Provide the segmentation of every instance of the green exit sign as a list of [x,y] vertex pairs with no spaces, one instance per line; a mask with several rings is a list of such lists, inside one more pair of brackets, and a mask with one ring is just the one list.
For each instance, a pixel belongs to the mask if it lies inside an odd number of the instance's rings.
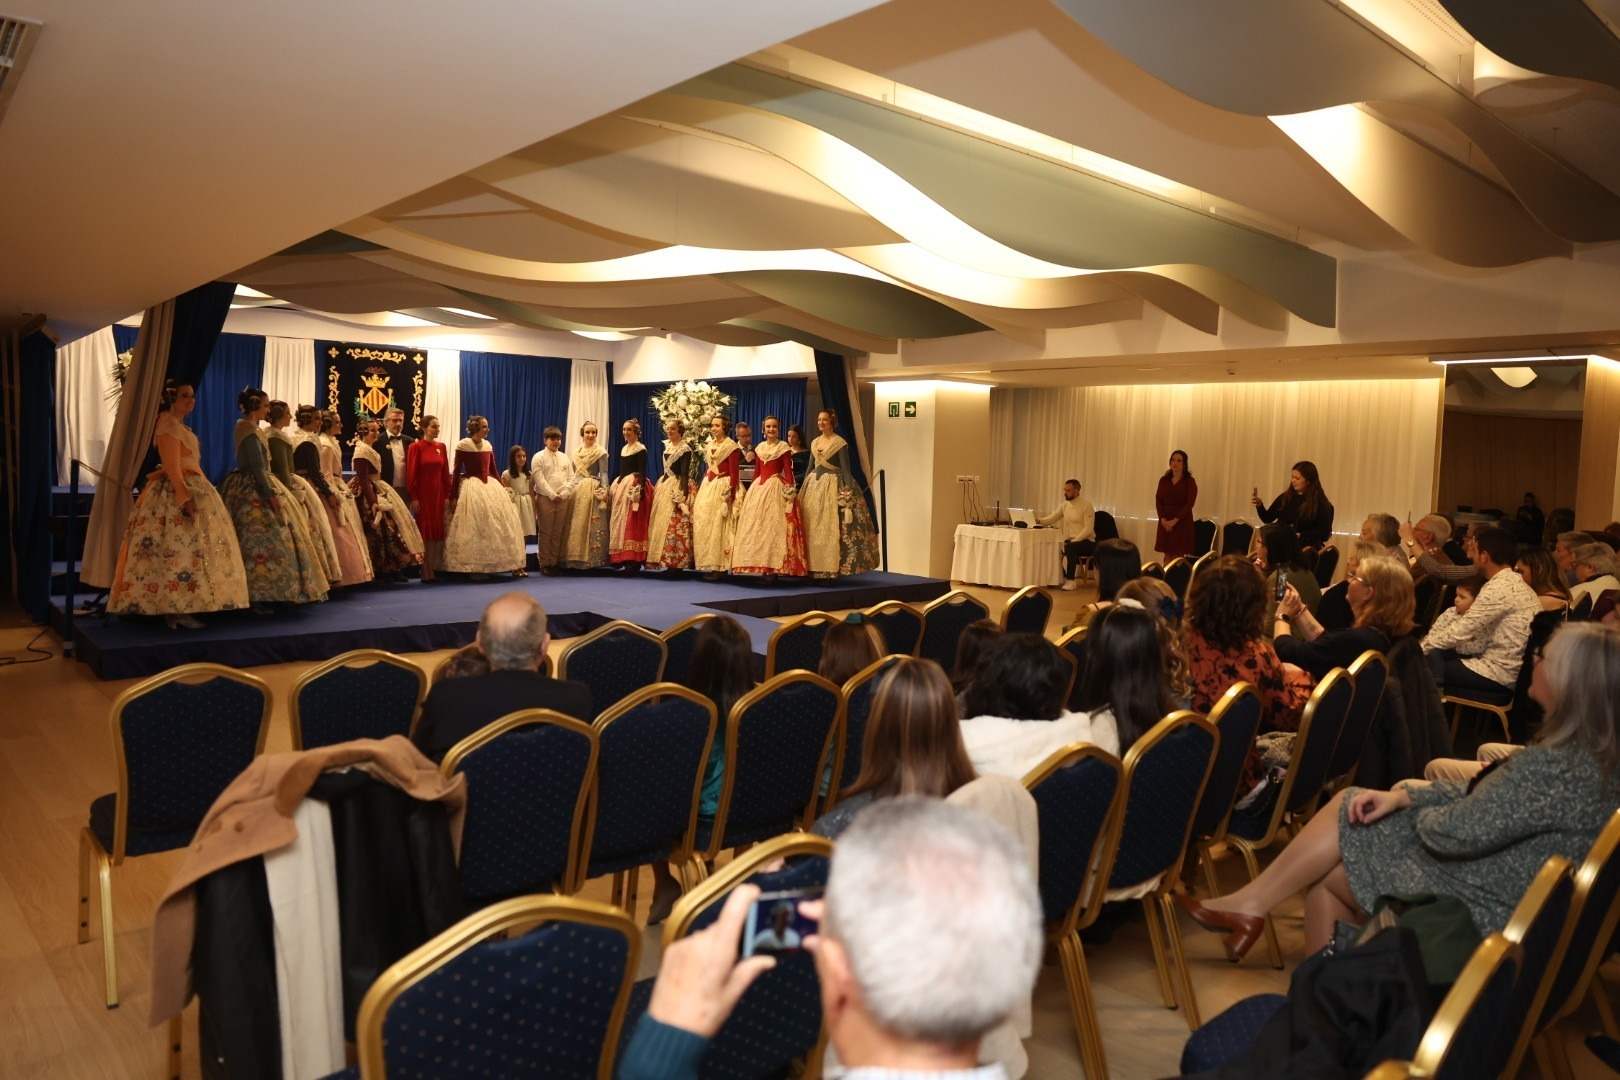
[[898,418],[900,414],[901,403],[897,401],[892,401],[888,403],[888,416],[892,418]]
[[916,418],[918,414],[917,405],[916,401],[908,401],[904,403],[904,416],[907,418]]

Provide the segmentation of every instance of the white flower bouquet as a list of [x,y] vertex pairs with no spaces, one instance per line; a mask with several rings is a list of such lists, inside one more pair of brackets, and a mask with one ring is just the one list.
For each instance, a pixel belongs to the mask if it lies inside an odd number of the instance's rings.
[[718,415],[728,415],[734,399],[703,380],[681,380],[653,395],[650,400],[658,414],[661,428],[678,419],[684,427],[687,440],[699,456],[710,440],[712,419]]

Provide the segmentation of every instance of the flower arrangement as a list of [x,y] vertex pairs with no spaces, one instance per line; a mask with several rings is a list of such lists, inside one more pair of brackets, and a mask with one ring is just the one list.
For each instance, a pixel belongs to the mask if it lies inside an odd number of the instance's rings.
[[653,395],[650,400],[659,417],[661,426],[666,426],[672,421],[680,421],[685,429],[687,440],[699,455],[710,440],[710,425],[716,415],[728,415],[735,399],[705,381],[697,380],[682,380]]
[[127,350],[118,354],[109,372],[110,383],[105,395],[106,399],[115,403],[120,400],[126,379],[129,367],[132,362],[132,350]]

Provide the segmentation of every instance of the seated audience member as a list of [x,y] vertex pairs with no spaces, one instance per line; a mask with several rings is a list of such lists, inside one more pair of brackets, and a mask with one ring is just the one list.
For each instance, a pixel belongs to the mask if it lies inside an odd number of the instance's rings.
[[1567,531],[1558,533],[1552,555],[1555,562],[1562,574],[1566,586],[1572,587],[1579,583],[1575,570],[1575,550],[1580,547],[1594,543],[1595,539],[1589,533],[1577,531]]
[[1386,556],[1370,556],[1360,561],[1357,574],[1348,580],[1347,596],[1355,618],[1350,629],[1326,631],[1305,607],[1291,585],[1278,607],[1274,624],[1274,649],[1284,664],[1305,671],[1313,681],[1320,681],[1333,667],[1347,667],[1366,650],[1387,652],[1395,640],[1412,632],[1415,602],[1411,575],[1397,561]]
[[1304,601],[1306,607],[1314,614],[1321,597],[1321,591],[1313,573],[1304,567],[1295,533],[1278,522],[1259,528],[1252,558],[1255,566],[1266,576],[1274,598],[1277,576],[1282,576]]
[[1556,542],[1559,535],[1574,529],[1575,516],[1572,508],[1560,507],[1553,510],[1547,515],[1546,522],[1541,544],[1550,550]]
[[493,669],[477,644],[469,644],[447,657],[437,665],[433,675],[433,684],[455,679],[487,674]]
[[1609,589],[1620,588],[1620,581],[1616,577],[1617,564],[1613,549],[1599,541],[1579,546],[1573,551],[1574,567],[1577,583],[1571,588],[1571,605],[1579,604],[1584,596],[1591,596],[1595,602],[1598,595]]
[[1127,583],[1116,596],[1116,605],[1134,607],[1152,614],[1159,623],[1160,650],[1168,683],[1178,707],[1185,707],[1191,693],[1191,675],[1186,650],[1179,630],[1182,604],[1168,584],[1161,580],[1144,576]]
[[1384,550],[1380,553],[1404,559],[1400,522],[1392,515],[1380,512],[1375,512],[1367,516],[1362,525],[1359,539],[1377,545]]
[[1530,694],[1545,708],[1545,720],[1536,740],[1473,782],[1401,783],[1391,792],[1350,787],[1327,803],[1254,881],[1229,895],[1199,902],[1178,896],[1177,900],[1204,928],[1225,934],[1228,952],[1241,957],[1259,936],[1265,914],[1306,888],[1305,951],[1313,954],[1331,940],[1335,920],[1359,921],[1382,894],[1429,893],[1457,896],[1465,902],[1481,934],[1499,931],[1548,856],[1560,855],[1579,865],[1620,800],[1620,634],[1594,624],[1574,624],[1554,634],[1535,673]]
[[864,620],[860,613],[854,613],[828,628],[824,638],[817,674],[840,687],[851,678],[879,659],[883,653],[883,644],[872,624]]
[[1529,547],[1522,551],[1515,565],[1515,569],[1536,594],[1543,610],[1558,611],[1568,607],[1571,595],[1568,587],[1564,584],[1561,572],[1551,554],[1541,547]]
[[[1006,1075],[998,1064],[979,1069],[982,1038],[1028,1005],[1043,951],[1041,906],[1027,858],[1014,834],[979,813],[935,800],[898,797],[871,807],[838,841],[823,902],[803,902],[801,912],[820,921],[820,932],[805,943],[814,951],[825,1031],[849,1080],[932,1076],[1000,1080]],[[738,958],[740,940],[757,887],[745,884],[732,891],[716,923],[667,947],[649,1005],[619,1063],[620,1080],[695,1080],[704,1051],[752,981],[775,964],[774,957]]]
[[549,638],[546,614],[540,603],[527,593],[509,592],[491,602],[482,615],[475,642],[492,669],[486,674],[440,682],[427,693],[412,740],[425,755],[437,762],[459,742],[507,714],[528,709],[550,709],[589,723],[593,718],[590,690],[582,683],[552,679],[540,671]]
[[1182,604],[1171,586],[1161,579],[1145,576],[1140,576],[1128,582],[1118,590],[1115,596],[1116,603],[1128,601],[1135,603],[1138,607],[1156,614],[1172,624],[1180,624]]
[[[1288,677],[1270,639],[1263,634],[1266,600],[1264,579],[1250,563],[1236,556],[1223,556],[1206,567],[1191,583],[1185,623],[1185,637],[1192,678],[1191,709],[1206,715],[1235,682],[1250,682],[1259,692],[1263,706],[1258,732],[1296,731],[1311,690],[1308,679]],[[1263,775],[1257,748],[1251,748],[1246,764],[1246,790],[1253,787]]]
[[[1354,621],[1354,614],[1349,605],[1348,594],[1350,578],[1357,574],[1361,562],[1370,557],[1386,555],[1384,548],[1377,543],[1359,539],[1348,542],[1345,557],[1345,578],[1322,591],[1320,601],[1314,614],[1319,624],[1326,630],[1338,630],[1350,627]],[[1395,558],[1404,568],[1407,564],[1404,557],[1397,554]]]
[[1427,514],[1415,524],[1404,524],[1399,527],[1403,551],[1411,560],[1410,570],[1414,576],[1425,576],[1439,582],[1447,584],[1470,576],[1476,571],[1472,564],[1455,562],[1445,548],[1452,535],[1451,524],[1442,514]]
[[1453,605],[1441,613],[1429,631],[1430,635],[1438,633],[1443,637],[1448,637],[1452,633],[1451,626],[1460,618],[1465,615],[1472,606],[1486,582],[1486,578],[1481,574],[1477,573],[1471,577],[1458,582],[1453,587],[1455,595]]
[[1061,531],[1064,578],[1061,588],[1065,591],[1072,591],[1078,588],[1078,575],[1082,558],[1093,555],[1095,549],[1094,506],[1081,493],[1081,483],[1076,479],[1068,479],[1063,486],[1063,502],[1050,514],[1037,518],[1038,525],[1055,526]]
[[1513,693],[1534,616],[1542,610],[1535,593],[1512,568],[1517,558],[1517,542],[1508,531],[1495,525],[1475,528],[1475,564],[1485,581],[1467,612],[1448,622],[1443,630],[1437,623],[1423,640],[1423,648],[1435,680],[1442,693]]
[[899,796],[945,797],[977,777],[964,745],[953,692],[941,668],[931,660],[908,657],[896,662],[881,678],[865,729],[860,775],[845,787],[834,809],[817,820],[811,831],[836,840],[860,811],[874,801]]
[[1446,758],[1435,758],[1425,766],[1424,779],[1430,782],[1442,780],[1458,780],[1466,782],[1472,780],[1491,764],[1505,760],[1523,748],[1516,744],[1486,742],[1477,748],[1475,761]]
[[1128,540],[1113,538],[1097,544],[1094,559],[1098,575],[1098,599],[1081,609],[1074,623],[1064,630],[1087,624],[1096,613],[1112,605],[1120,588],[1141,575],[1141,560],[1138,548]]
[[1178,706],[1164,655],[1166,633],[1162,619],[1129,605],[1120,604],[1101,614],[1093,623],[1087,637],[1087,663],[1078,698],[1084,715],[1089,715],[1093,744],[1122,757],[1147,731]]
[[1063,708],[1074,669],[1072,660],[1038,633],[1005,634],[994,642],[967,691],[965,717],[961,724],[963,741],[976,772],[1001,774],[1019,780],[1056,750],[1075,742],[1092,742],[1115,754],[1120,750],[1111,717],[1098,722],[1084,712],[1072,713]]
[[969,624],[959,637],[951,677],[959,715],[966,715],[961,711],[965,706],[965,694],[993,643],[1003,635],[1003,629],[997,621],[990,619],[981,619]]

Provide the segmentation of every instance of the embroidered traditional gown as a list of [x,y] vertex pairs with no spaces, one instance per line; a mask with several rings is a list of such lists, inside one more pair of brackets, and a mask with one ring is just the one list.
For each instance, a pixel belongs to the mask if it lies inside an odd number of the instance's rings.
[[376,572],[371,563],[369,549],[359,511],[343,471],[341,448],[335,437],[325,434],[313,436],[319,452],[321,467],[326,477],[328,488],[338,499],[337,515],[354,541],[363,566],[363,580],[372,580]]
[[258,603],[283,602],[303,603],[325,600],[330,583],[308,530],[301,527],[292,493],[271,473],[268,437],[255,421],[241,419],[234,429],[238,466],[223,479],[219,493],[232,518],[243,559],[251,601]]
[[610,490],[609,559],[613,564],[647,562],[649,519],[652,507],[651,488],[646,483],[648,450],[640,441],[623,446],[620,455],[620,475]]
[[[235,529],[221,498],[201,471],[198,441],[194,433],[170,412],[160,413],[153,439],[163,465],[151,474],[128,520],[107,605],[109,614],[179,615],[244,608],[250,603],[246,577]],[[189,517],[181,511],[188,498],[195,506]]]
[[341,512],[341,502],[335,506],[328,503],[329,496],[340,500],[347,496],[346,487],[333,485],[323,465],[319,436],[300,429],[290,436],[294,447],[293,464],[297,473],[316,494],[320,512],[326,518],[337,554],[339,573],[334,583],[341,586],[360,584],[370,580],[369,560],[363,550],[364,538],[350,529]]
[[572,455],[575,479],[569,498],[569,508],[563,565],[575,569],[606,566],[608,558],[607,540],[609,524],[607,451],[599,446],[582,446],[576,448]]
[[736,503],[740,501],[739,482],[742,451],[733,439],[727,437],[710,443],[704,450],[707,467],[703,483],[693,502],[693,550],[695,569],[705,572],[724,572],[730,570],[735,526]]
[[689,443],[684,438],[666,443],[663,452],[663,472],[654,491],[648,534],[648,563],[670,569],[688,569],[693,567],[691,499],[688,489],[693,454]]
[[509,496],[518,514],[522,531],[525,538],[534,537],[537,532],[532,479],[527,470],[521,471],[514,477],[509,468],[503,475],[508,487]]
[[417,505],[417,521],[420,533],[425,541],[442,541],[445,537],[445,510],[451,486],[451,479],[446,448],[442,442],[417,439],[407,449],[407,488]]
[[349,486],[359,508],[373,566],[381,573],[396,573],[422,562],[424,545],[417,527],[397,490],[381,478],[382,460],[375,447],[358,442],[354,447],[353,459],[354,477]]
[[811,468],[799,494],[806,539],[807,563],[811,575],[820,578],[857,574],[874,569],[879,564],[875,530],[865,499],[857,489],[848,466],[849,447],[843,437],[834,434],[815,438],[810,442]]
[[456,446],[455,477],[452,495],[455,505],[447,529],[444,557],[444,570],[472,573],[494,573],[513,572],[525,568],[526,550],[517,512],[493,468],[493,451],[488,441],[463,438]]
[[325,509],[316,490],[295,471],[294,456],[299,433],[296,428],[271,428],[268,434],[271,470],[292,495],[292,506],[313,544],[328,583],[336,583],[342,578],[337,549]]
[[786,442],[762,443],[756,447],[756,475],[737,514],[736,534],[732,552],[732,572],[740,574],[779,574],[797,576],[806,574],[804,531],[797,502],[791,465],[791,452]]

